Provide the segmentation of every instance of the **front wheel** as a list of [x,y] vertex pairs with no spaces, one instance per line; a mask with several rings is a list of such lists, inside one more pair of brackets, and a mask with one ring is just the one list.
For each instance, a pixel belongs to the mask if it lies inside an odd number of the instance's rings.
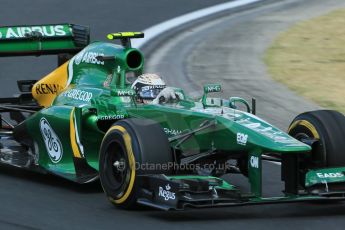
[[345,166],[345,153],[344,149],[345,137],[345,116],[337,111],[327,110],[319,110],[299,114],[292,122],[287,132],[292,136],[301,141],[306,140],[312,140],[315,142],[312,146],[312,152],[310,157],[306,161],[306,168],[319,168],[332,167]]
[[136,119],[132,118],[130,119],[122,120],[115,123],[110,128],[105,135],[101,145],[99,163],[99,171],[101,184],[105,193],[113,204],[118,207],[129,209],[136,207],[136,202],[140,194],[139,175],[150,174],[171,174],[171,170],[162,164],[169,165],[173,160],[168,139],[160,125],[153,121],[146,119]]

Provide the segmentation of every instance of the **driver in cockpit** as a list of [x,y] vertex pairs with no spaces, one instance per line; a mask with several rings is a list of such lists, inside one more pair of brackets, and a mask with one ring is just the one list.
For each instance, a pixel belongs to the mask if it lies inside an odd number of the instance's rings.
[[159,75],[151,73],[146,73],[139,76],[138,77],[133,83],[131,87],[134,89],[138,97],[138,100],[143,103],[148,104],[157,104],[169,102],[169,101],[178,99],[178,97],[175,93],[174,89],[170,87],[167,87],[165,83]]

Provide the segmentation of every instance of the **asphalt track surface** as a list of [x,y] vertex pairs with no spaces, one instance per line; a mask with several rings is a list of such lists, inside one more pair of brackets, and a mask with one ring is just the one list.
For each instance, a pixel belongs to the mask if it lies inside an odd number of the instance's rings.
[[[80,186],[55,177],[43,175],[2,167],[0,171],[0,229],[132,229],[208,229],[212,228],[227,229],[343,229],[345,209],[344,205],[334,204],[289,204],[246,207],[197,210],[182,212],[164,212],[147,209],[139,211],[127,211],[115,209],[105,198],[98,183]],[[122,8],[117,7],[116,1],[97,1],[97,4],[86,1],[56,1],[47,3],[47,1],[13,1],[1,0],[0,21],[9,24],[22,24],[51,23],[65,21],[90,25],[94,39],[102,39],[105,34],[109,32],[125,30],[141,30],[159,22],[187,12],[213,4],[223,2],[211,0],[207,1],[161,0],[146,2],[140,0],[127,2],[121,2]],[[54,58],[38,58],[34,62],[28,58],[6,58],[0,62],[1,76],[1,96],[7,96],[15,91],[15,79],[36,79],[48,72],[54,67]],[[160,53],[161,65],[157,68],[148,68],[164,73],[172,71],[181,71],[191,83],[190,88],[196,91],[199,86],[194,79],[196,75],[202,79],[205,75],[195,74],[195,66],[181,69],[181,63],[172,62],[168,67],[165,62],[164,53]],[[274,183],[279,180],[279,168],[265,163],[265,195],[271,195],[279,192],[281,184]],[[257,20],[256,16],[276,11],[259,5],[258,12],[249,12],[247,16],[252,22]],[[199,56],[195,53],[190,52],[180,59],[181,55],[174,57],[180,62],[189,63]],[[232,28],[245,25],[241,16],[241,12],[231,12],[234,16]],[[185,40],[184,44],[193,44],[202,50],[205,43],[195,40]],[[292,8],[278,2],[277,7],[282,11]],[[309,0],[310,4],[321,4],[321,0]],[[186,52],[189,48],[185,46],[186,50],[176,50],[175,54]],[[153,60],[157,50],[145,49],[150,52],[156,51],[150,56]],[[307,9],[309,5],[295,4],[295,7],[303,7]],[[243,184],[243,178],[233,178],[239,182]],[[225,67],[220,64],[213,67],[216,69]],[[182,82],[181,78],[175,81],[176,85]],[[218,37],[220,44],[225,42]],[[215,43],[214,37],[209,44]],[[217,47],[220,53],[224,50]],[[188,30],[191,35],[193,28]],[[211,37],[205,35],[205,40]],[[157,67],[155,60],[153,66]]]

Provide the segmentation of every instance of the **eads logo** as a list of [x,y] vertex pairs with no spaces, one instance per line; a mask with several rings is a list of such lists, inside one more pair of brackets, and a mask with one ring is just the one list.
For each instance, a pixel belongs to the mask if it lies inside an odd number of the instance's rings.
[[46,147],[48,154],[50,158],[53,163],[58,163],[61,159],[63,154],[63,150],[62,145],[60,140],[52,128],[47,120],[43,117],[40,121],[40,130]]

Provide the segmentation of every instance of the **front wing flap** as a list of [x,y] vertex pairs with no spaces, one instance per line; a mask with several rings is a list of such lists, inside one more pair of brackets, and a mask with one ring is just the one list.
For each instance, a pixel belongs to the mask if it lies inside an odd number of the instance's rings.
[[188,207],[192,207],[215,206],[222,203],[234,203],[246,200],[241,199],[239,191],[233,186],[221,179],[215,177],[201,176],[166,176],[161,174],[159,175],[149,175],[141,176],[140,180],[141,182],[141,197],[138,201],[138,203],[157,208],[165,210],[182,210]]
[[319,201],[328,200],[345,200],[345,189],[342,189],[342,193],[332,194],[327,197],[327,193],[319,194],[315,194],[287,195],[279,197],[267,197],[267,198],[255,196],[254,194],[242,193],[234,186],[219,178],[204,176],[168,176],[161,174],[157,175],[144,175],[140,176],[141,193],[137,202],[140,204],[163,210],[184,210],[188,208],[228,207],[233,206],[268,204],[302,202],[315,200]]

